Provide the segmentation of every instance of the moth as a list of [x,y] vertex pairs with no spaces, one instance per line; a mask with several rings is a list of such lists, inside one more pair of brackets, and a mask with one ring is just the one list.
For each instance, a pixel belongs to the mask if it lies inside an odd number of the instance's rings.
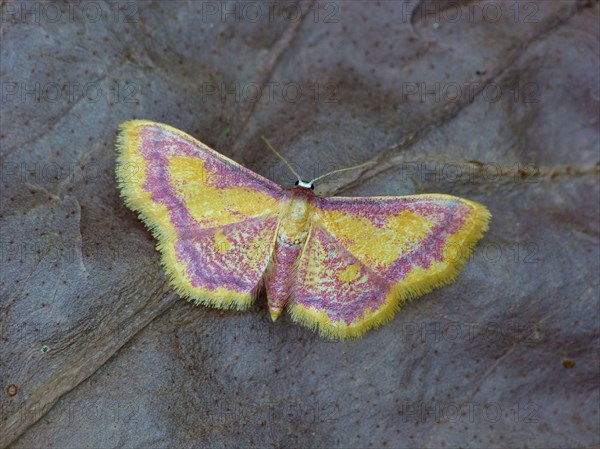
[[454,281],[476,243],[487,229],[491,214],[482,204],[441,193],[391,197],[320,197],[315,194],[313,182],[304,182],[300,177],[293,188],[285,189],[235,162],[181,131],[167,125],[143,120],[122,123],[117,140],[116,180],[126,205],[137,213],[155,237],[163,265],[172,286],[179,295],[196,303],[226,309],[248,310],[264,285],[271,317],[275,321],[285,309],[293,321],[311,328],[330,339],[355,338],[390,320],[403,302]]

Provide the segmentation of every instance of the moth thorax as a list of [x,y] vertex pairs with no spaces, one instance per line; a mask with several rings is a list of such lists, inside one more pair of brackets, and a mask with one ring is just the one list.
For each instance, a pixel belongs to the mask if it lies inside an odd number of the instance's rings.
[[308,205],[306,200],[302,198],[295,198],[290,201],[289,212],[290,218],[294,221],[306,221],[308,214]]
[[288,244],[297,244],[301,243],[306,239],[308,227],[308,223],[309,209],[307,201],[303,198],[292,198],[290,201],[281,221],[280,240]]

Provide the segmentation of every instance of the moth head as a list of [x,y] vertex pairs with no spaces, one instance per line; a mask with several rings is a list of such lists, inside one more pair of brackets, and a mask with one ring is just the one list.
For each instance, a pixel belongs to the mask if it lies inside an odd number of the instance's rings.
[[295,183],[295,186],[298,186],[306,188],[312,190],[314,190],[314,184],[311,182],[306,182],[299,180],[298,179]]
[[312,190],[314,190],[314,182],[321,179],[336,173],[357,169],[369,166],[376,164],[376,161],[371,161],[367,162],[351,167],[334,170],[318,177],[309,182],[302,181],[300,176],[294,169],[286,159],[271,145],[267,139],[263,136],[262,138],[270,149],[283,161],[293,174],[297,177],[298,181],[295,182],[295,186],[297,186]]

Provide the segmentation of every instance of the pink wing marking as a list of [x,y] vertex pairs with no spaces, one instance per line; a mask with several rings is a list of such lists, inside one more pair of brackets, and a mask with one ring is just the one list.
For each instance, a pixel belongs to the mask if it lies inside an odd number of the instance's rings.
[[[435,194],[400,197],[334,198],[320,198],[315,203],[313,224],[299,263],[298,275],[290,303],[290,311],[294,320],[319,330],[321,334],[331,338],[355,338],[391,319],[402,301],[428,292],[434,288],[452,282],[487,227],[490,215],[485,207],[462,198]],[[460,253],[453,259],[445,253],[450,243],[458,245]]]
[[[389,287],[388,283],[380,276],[364,265],[335,239],[330,233],[318,227],[313,227],[306,243],[305,251],[298,270],[298,274],[292,301],[293,303],[325,311],[332,321],[343,321],[348,324],[361,316],[366,309],[370,308],[374,310],[384,304]],[[340,279],[340,275],[349,266],[358,265],[352,279]]]
[[403,197],[381,197],[347,198],[342,197],[322,198],[318,206],[323,210],[336,210],[345,211],[355,216],[368,219],[371,223],[378,227],[383,227],[389,217],[408,210],[434,221],[434,225],[425,238],[407,252],[403,254],[386,269],[377,272],[384,278],[392,284],[402,280],[415,265],[426,269],[434,262],[443,260],[444,244],[448,236],[454,234],[462,228],[471,210],[466,200],[448,195],[430,195],[425,194]]
[[[219,288],[221,292],[228,291],[243,293],[257,292],[274,246],[279,218],[276,211],[262,211],[259,206],[253,215],[236,214],[235,210],[227,210],[228,215],[240,221],[210,229],[196,220],[187,208],[185,201],[175,189],[169,171],[169,158],[183,156],[202,160],[205,168],[214,175],[212,187],[224,189],[235,187],[261,191],[277,200],[285,198],[287,193],[276,184],[247,169],[181,132],[167,126],[144,121],[135,121],[126,123],[124,128],[130,134],[137,128],[139,133],[137,150],[145,163],[145,177],[140,189],[147,192],[155,203],[163,205],[168,210],[168,218],[176,234],[167,238],[160,222],[145,221],[160,241],[159,248],[173,245],[177,259],[185,264],[187,281],[173,268],[173,261],[163,259],[174,284],[182,295],[219,307],[246,307],[246,302],[242,305],[227,301],[219,302],[219,297],[210,297],[210,291]],[[219,229],[233,248],[222,253],[211,251],[216,233]],[[193,287],[201,287],[206,293],[199,295],[186,286],[187,282]],[[122,147],[133,144],[134,140],[122,142]],[[209,259],[209,254],[215,257]]]
[[[277,217],[258,217],[216,228],[198,229],[186,236],[180,238],[175,247],[179,258],[187,263],[189,276],[193,287],[202,287],[213,290],[223,286],[241,292],[251,291],[257,293],[259,282],[266,269],[274,244],[274,237],[277,231],[278,221]],[[226,243],[215,245],[216,235],[221,235]]]

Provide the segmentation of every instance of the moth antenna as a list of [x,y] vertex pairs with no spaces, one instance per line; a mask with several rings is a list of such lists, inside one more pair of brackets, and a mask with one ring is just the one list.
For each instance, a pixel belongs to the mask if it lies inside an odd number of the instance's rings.
[[299,182],[303,182],[299,174],[295,171],[287,160],[276,150],[264,136],[261,136],[271,151],[273,151],[286,165],[289,169],[297,178]]
[[333,174],[341,172],[353,170],[372,165],[376,164],[376,162],[374,161],[369,161],[358,165],[346,168],[340,169],[335,170],[322,175],[310,181],[310,184],[312,184],[316,181],[324,178]]

